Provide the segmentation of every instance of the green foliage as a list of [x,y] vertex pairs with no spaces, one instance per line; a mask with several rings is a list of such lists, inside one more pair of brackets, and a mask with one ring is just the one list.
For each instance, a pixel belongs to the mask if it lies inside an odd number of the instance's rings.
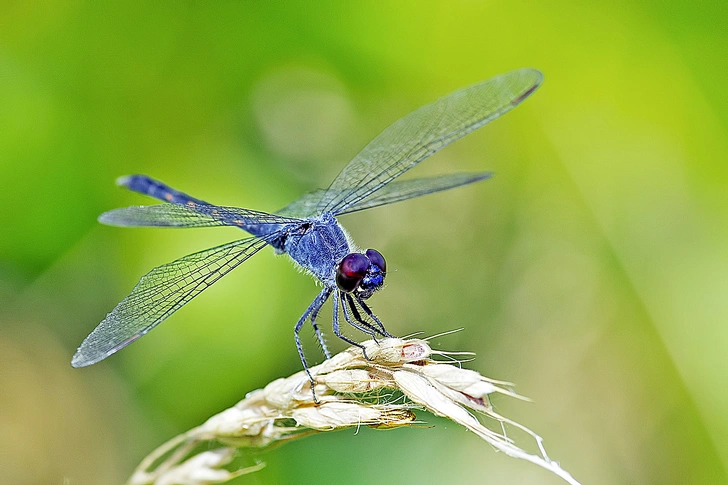
[[[113,185],[117,176],[141,171],[210,202],[274,211],[306,191],[325,185],[362,146],[391,122],[442,94],[515,68],[532,66],[545,72],[545,85],[520,108],[423,163],[412,175],[493,170],[497,176],[484,183],[346,217],[342,221],[359,245],[382,251],[391,270],[387,287],[370,302],[396,335],[466,328],[433,344],[478,352],[473,369],[513,382],[537,404],[504,404],[513,418],[539,432],[564,466],[584,483],[726,483],[728,463],[727,306],[728,243],[726,50],[728,45],[728,16],[722,3],[689,7],[683,2],[622,3],[404,2],[392,3],[180,2],[58,2],[3,4],[0,19],[0,347],[0,483],[120,483],[149,449],[241,399],[249,391],[300,368],[291,333],[295,322],[317,291],[312,280],[264,250],[140,341],[92,369],[73,370],[69,363],[76,345],[149,269],[191,252],[240,237],[234,229],[164,230],[100,227],[95,216],[108,209],[148,202]],[[437,428],[318,436],[265,453],[267,468],[238,482],[291,483],[291,477],[311,476],[311,483],[371,483],[374,473],[405,483],[560,483],[543,471],[490,452],[473,437],[437,421]],[[400,450],[414,438],[421,444],[404,458]],[[320,357],[312,341],[307,348],[312,361]]]

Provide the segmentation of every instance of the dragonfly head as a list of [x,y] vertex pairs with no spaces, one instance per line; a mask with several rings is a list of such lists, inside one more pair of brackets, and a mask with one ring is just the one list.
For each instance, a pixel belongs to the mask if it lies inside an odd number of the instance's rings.
[[386,263],[381,253],[373,249],[368,249],[365,254],[357,253],[351,253],[345,256],[337,268],[336,277],[337,286],[342,291],[349,293],[355,292],[359,298],[366,299],[370,297],[373,293],[382,287],[386,273]]

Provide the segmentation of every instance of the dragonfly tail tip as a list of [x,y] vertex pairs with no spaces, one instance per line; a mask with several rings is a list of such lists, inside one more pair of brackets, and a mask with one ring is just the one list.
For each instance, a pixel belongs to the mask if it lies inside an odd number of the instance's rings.
[[128,187],[131,177],[132,176],[119,176],[115,181],[116,185],[122,187]]

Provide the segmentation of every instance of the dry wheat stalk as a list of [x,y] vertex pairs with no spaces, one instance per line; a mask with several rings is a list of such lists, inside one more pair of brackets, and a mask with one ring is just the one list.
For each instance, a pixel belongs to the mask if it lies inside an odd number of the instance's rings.
[[[320,403],[314,403],[309,380],[304,372],[273,381],[264,388],[252,392],[234,406],[210,418],[203,424],[167,442],[144,459],[129,480],[129,485],[204,485],[222,483],[238,476],[258,470],[263,464],[250,467],[228,467],[243,449],[270,446],[318,432],[331,431],[364,425],[384,429],[416,424],[413,409],[424,409],[462,425],[497,449],[513,457],[524,459],[551,471],[569,483],[579,485],[575,479],[547,456],[540,437],[523,426],[495,413],[490,405],[489,394],[496,392],[520,398],[508,388],[509,384],[484,377],[474,371],[463,369],[456,363],[444,363],[433,360],[431,356],[446,353],[433,351],[425,340],[388,338],[377,343],[373,341],[364,342],[369,360],[364,358],[359,348],[352,347],[310,370],[316,381],[315,391]],[[533,436],[541,455],[527,453],[505,435],[505,425],[514,426]],[[484,426],[472,412],[492,418],[502,425],[503,432],[496,432]]]

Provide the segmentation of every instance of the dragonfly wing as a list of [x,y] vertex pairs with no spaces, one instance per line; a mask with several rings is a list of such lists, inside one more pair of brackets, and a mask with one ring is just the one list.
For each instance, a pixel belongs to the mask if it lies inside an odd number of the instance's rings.
[[131,227],[202,227],[223,226],[223,222],[208,215],[196,212],[184,206],[172,204],[162,204],[151,206],[135,206],[111,210],[100,215],[98,219],[101,223],[114,226]]
[[318,189],[318,190],[305,194],[298,199],[292,202],[282,209],[275,212],[282,216],[302,218],[319,215],[319,205],[324,195],[329,191],[322,189]]
[[470,87],[459,90],[413,112],[391,125],[366,146],[340,173],[318,203],[318,212],[330,211],[337,215],[381,188],[437,151],[506,113],[522,102],[539,87],[543,79],[542,73],[534,69],[520,69],[493,78]]
[[243,227],[255,224],[287,224],[300,222],[300,220],[242,208],[217,206],[206,204],[185,205],[171,204],[162,204],[150,206],[135,206],[117,209],[103,213],[99,217],[99,221],[108,225],[128,227],[172,227],[183,228],[225,226],[232,226]]
[[459,173],[427,178],[413,179],[393,182],[383,187],[369,196],[347,207],[339,214],[345,214],[390,204],[401,201],[466,185],[488,179],[492,176],[492,172],[484,172],[480,173]]
[[[341,210],[338,214],[346,214],[393,203],[461,186],[488,179],[492,176],[492,172],[482,172],[480,173],[457,173],[428,178],[413,179],[393,182],[383,187],[369,196]],[[337,192],[330,190],[321,189],[306,194],[277,212],[279,215],[295,217],[309,217],[317,214],[317,205],[325,194],[332,194]]]
[[107,357],[141,337],[204,290],[254,254],[267,244],[265,239],[251,237],[188,255],[173,262],[157,267],[141,278],[130,294],[119,303],[93,331],[84,340],[72,358],[72,367],[83,367],[93,364]]

